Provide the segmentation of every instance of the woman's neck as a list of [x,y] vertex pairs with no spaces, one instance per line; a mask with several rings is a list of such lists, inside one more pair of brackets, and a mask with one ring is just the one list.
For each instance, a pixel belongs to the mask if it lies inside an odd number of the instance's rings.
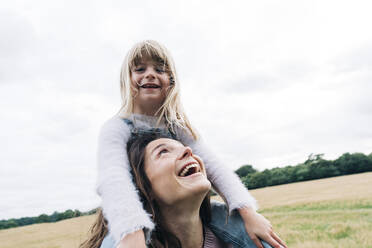
[[203,225],[200,216],[200,209],[203,198],[199,199],[194,199],[192,200],[184,201],[177,203],[172,204],[169,206],[160,206],[161,213],[164,218],[166,225],[171,232],[178,237],[181,242],[183,248],[198,248],[203,246],[204,239],[203,234]]

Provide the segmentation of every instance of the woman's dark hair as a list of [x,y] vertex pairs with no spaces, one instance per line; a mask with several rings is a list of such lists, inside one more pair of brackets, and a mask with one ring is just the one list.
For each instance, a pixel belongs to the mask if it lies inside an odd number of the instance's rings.
[[[152,233],[150,247],[157,248],[181,248],[181,241],[166,227],[164,218],[161,214],[158,203],[156,201],[153,193],[151,184],[145,172],[144,164],[145,158],[145,150],[147,145],[153,141],[162,138],[172,138],[169,134],[158,130],[154,131],[150,131],[138,132],[132,135],[131,139],[127,142],[127,150],[129,162],[131,166],[131,172],[134,182],[138,189],[144,208],[152,217],[153,222],[156,224],[156,228]],[[108,231],[107,222],[104,218],[102,211],[99,211],[98,217],[91,229],[91,237],[80,246],[80,248],[99,248],[104,238]],[[202,203],[200,210],[200,216],[203,224],[209,223],[211,218],[210,196],[209,192]]]

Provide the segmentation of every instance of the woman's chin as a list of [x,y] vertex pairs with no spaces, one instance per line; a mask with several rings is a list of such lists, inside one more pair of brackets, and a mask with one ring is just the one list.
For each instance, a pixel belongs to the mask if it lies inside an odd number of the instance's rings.
[[186,177],[179,177],[179,183],[185,190],[190,192],[192,194],[196,194],[200,193],[201,194],[209,192],[211,188],[211,184],[204,174],[203,174],[199,172]]

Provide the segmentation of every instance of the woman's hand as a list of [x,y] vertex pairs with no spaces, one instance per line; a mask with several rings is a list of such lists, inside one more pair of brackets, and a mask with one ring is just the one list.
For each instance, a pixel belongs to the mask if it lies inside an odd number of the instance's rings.
[[138,230],[138,231],[131,233],[127,235],[122,239],[117,247],[118,248],[146,248],[146,246],[144,234],[143,230]]
[[274,233],[271,223],[263,216],[255,211],[254,209],[249,207],[245,208],[238,209],[243,219],[245,224],[245,228],[249,236],[258,248],[264,248],[260,241],[260,239],[264,240],[274,248],[279,248],[283,247],[287,248],[286,244]]

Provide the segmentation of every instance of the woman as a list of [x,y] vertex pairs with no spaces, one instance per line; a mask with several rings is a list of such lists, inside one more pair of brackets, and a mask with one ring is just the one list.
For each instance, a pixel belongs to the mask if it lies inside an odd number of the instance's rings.
[[[151,233],[150,247],[222,247],[257,247],[245,232],[244,223],[237,212],[227,218],[227,207],[220,203],[210,203],[209,194],[211,183],[207,178],[205,168],[201,159],[192,153],[191,149],[178,141],[171,138],[166,134],[159,132],[146,132],[137,134],[128,142],[127,149],[129,159],[132,170],[132,175],[139,191],[144,207],[147,211],[156,225],[155,231]],[[114,241],[107,232],[107,225],[101,212],[92,229],[93,236],[84,243],[83,247],[94,247],[109,248],[114,247]],[[271,247],[266,243],[262,241],[263,247]]]

